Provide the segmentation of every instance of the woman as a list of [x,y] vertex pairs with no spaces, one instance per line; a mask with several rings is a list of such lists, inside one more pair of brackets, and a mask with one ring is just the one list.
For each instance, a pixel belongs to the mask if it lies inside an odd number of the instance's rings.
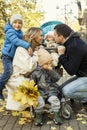
[[29,76],[32,72],[37,66],[37,62],[38,58],[37,55],[37,51],[35,51],[36,48],[42,44],[43,37],[42,36],[42,30],[40,28],[36,27],[30,27],[32,28],[28,29],[25,35],[24,40],[30,43],[31,44],[32,52],[33,50],[32,55],[30,54],[29,53],[27,50],[21,47],[18,47],[15,54],[13,61],[13,73],[9,80],[8,81],[6,85],[8,92],[7,102],[6,107],[7,110],[21,110],[26,108],[18,102],[14,100],[13,99],[13,95],[14,91],[18,90],[17,89],[17,85],[18,86],[23,83],[21,82],[24,80],[29,80]]

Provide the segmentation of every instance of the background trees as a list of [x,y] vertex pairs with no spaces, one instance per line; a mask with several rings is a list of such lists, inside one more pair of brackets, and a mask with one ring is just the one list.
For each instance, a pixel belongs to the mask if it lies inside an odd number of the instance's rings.
[[23,25],[23,31],[24,31],[28,28],[32,26],[40,26],[41,23],[44,19],[44,12],[42,11],[37,10],[36,5],[36,0],[0,0],[0,47],[3,43],[4,33],[4,26],[7,21],[9,21],[10,16],[14,13],[20,13],[23,17],[24,24]]

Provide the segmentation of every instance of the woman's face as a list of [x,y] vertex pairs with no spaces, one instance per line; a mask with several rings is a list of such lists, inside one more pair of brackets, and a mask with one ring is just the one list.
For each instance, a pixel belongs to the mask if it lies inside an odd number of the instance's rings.
[[40,46],[42,44],[43,38],[42,32],[41,30],[38,34],[38,35],[35,39],[35,40]]

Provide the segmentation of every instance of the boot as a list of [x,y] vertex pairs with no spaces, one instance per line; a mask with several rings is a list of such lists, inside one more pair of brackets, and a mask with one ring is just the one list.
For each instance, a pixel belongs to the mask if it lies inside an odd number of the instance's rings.
[[57,126],[57,124],[60,125],[62,124],[61,118],[59,116],[59,112],[54,112],[54,122]]
[[4,96],[3,95],[2,90],[0,90],[0,101],[3,101],[4,100]]
[[40,112],[36,112],[35,125],[38,126],[42,126],[43,125],[42,118],[42,113]]

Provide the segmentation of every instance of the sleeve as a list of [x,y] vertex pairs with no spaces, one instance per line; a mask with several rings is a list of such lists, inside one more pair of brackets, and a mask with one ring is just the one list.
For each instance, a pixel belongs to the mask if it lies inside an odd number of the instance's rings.
[[54,69],[53,69],[49,71],[49,75],[51,78],[52,82],[57,82],[61,77],[59,73]]
[[61,66],[62,64],[65,70],[66,70],[68,74],[72,75],[76,74],[81,63],[82,58],[82,54],[78,47],[74,46],[75,47],[70,48],[67,53],[67,55],[64,54],[60,55],[59,60],[59,61],[61,64]]
[[31,44],[19,38],[18,37],[15,33],[16,32],[12,29],[9,30],[9,32],[8,30],[6,34],[10,41],[16,46],[20,46],[27,49],[27,47],[28,49],[30,45]]
[[33,55],[32,57],[29,55],[27,50],[21,47],[18,47],[15,54],[13,62],[13,66],[15,67],[16,66],[19,70],[21,73],[21,74],[25,74],[29,72],[31,73],[35,68],[36,70],[37,64],[37,58],[38,60],[37,55]]

